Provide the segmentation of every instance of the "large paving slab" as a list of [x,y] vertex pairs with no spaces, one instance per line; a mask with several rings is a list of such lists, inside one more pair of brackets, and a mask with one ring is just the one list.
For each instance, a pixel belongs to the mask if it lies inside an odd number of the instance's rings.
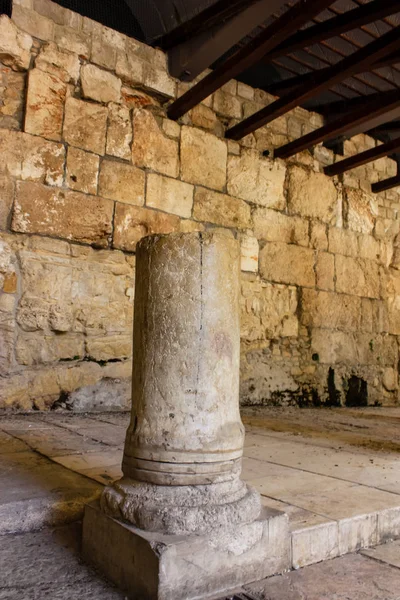
[[[338,409],[326,410],[270,409],[244,410],[247,431],[242,476],[260,491],[265,507],[287,511],[290,522],[292,566],[298,568],[400,537],[400,480],[399,453],[396,448],[400,418],[400,410],[375,408],[358,410]],[[56,412],[0,417],[0,451],[24,458],[27,452],[40,453],[40,460],[52,459],[50,464],[84,480],[106,484],[120,477],[124,437],[129,421],[129,413],[76,414],[65,412]],[[47,498],[50,490],[42,488],[43,494]],[[40,497],[38,483],[34,491]],[[34,489],[30,483],[25,491]],[[18,492],[12,501],[18,502]]]
[[99,577],[95,572],[83,563],[79,554],[81,533],[79,524],[72,524],[67,526],[30,533],[0,536],[0,600],[74,600],[80,598],[87,600],[123,600],[125,596]]
[[245,588],[256,600],[399,600],[400,594],[400,570],[387,564],[379,563],[364,556],[354,554],[325,562],[249,585]]

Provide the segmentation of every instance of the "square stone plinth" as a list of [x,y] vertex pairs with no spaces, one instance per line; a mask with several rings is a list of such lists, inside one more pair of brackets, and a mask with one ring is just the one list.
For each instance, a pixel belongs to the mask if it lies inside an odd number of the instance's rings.
[[218,597],[243,585],[290,569],[288,518],[286,514],[272,509],[264,509],[258,520],[246,525],[234,526],[228,531],[219,531],[206,536],[176,536],[145,532],[106,515],[101,511],[98,502],[86,507],[83,528],[83,553],[85,560],[94,565],[110,580],[127,593],[131,600],[189,600]]

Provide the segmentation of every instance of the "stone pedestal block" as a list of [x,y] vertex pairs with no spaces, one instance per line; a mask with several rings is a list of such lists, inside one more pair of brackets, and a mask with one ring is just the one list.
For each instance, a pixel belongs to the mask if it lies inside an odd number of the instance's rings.
[[97,503],[86,507],[83,536],[83,553],[86,560],[98,568],[133,600],[181,600],[208,599],[221,597],[243,585],[289,569],[290,565],[288,518],[284,513],[270,509],[263,509],[258,519],[250,523],[201,536],[179,536],[145,532],[104,514]]

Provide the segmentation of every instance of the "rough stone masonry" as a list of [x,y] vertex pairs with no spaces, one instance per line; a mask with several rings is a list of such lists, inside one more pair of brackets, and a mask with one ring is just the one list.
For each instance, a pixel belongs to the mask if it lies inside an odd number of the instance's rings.
[[[48,409],[59,406],[75,409],[128,408],[130,399],[132,304],[136,244],[145,234],[221,230],[231,233],[241,242],[241,402],[248,404],[392,404],[398,401],[398,341],[400,337],[400,279],[399,194],[394,190],[371,196],[370,183],[395,174],[396,164],[388,158],[331,179],[322,174],[323,166],[336,160],[334,153],[320,145],[287,161],[265,158],[261,153],[292,140],[320,125],[322,117],[298,108],[237,143],[224,139],[224,129],[272,101],[270,95],[232,80],[176,123],[165,118],[165,105],[188,87],[168,76],[165,54],[46,0],[15,0],[12,18],[0,16],[0,407],[7,409]],[[361,134],[344,143],[346,155],[374,146],[376,141]]]

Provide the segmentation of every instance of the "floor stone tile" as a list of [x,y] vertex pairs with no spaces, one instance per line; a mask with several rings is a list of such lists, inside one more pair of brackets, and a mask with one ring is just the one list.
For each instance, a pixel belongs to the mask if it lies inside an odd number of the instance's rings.
[[392,542],[378,546],[378,547],[362,551],[361,554],[375,559],[396,567],[400,570],[400,540]]
[[400,570],[385,564],[381,564],[364,556],[354,554],[327,561],[308,567],[246,586],[247,590],[261,600],[399,600],[400,592]]
[[4,432],[5,431],[0,431],[0,454],[19,452],[25,452],[30,449],[25,443],[20,440],[15,438],[11,435]]
[[63,428],[55,427],[42,430],[37,429],[29,430],[14,430],[13,435],[24,442],[31,448],[49,457],[53,457],[70,454],[81,454],[91,452],[97,452],[110,449],[110,445],[105,445],[90,438],[79,435],[77,432],[73,432]]

